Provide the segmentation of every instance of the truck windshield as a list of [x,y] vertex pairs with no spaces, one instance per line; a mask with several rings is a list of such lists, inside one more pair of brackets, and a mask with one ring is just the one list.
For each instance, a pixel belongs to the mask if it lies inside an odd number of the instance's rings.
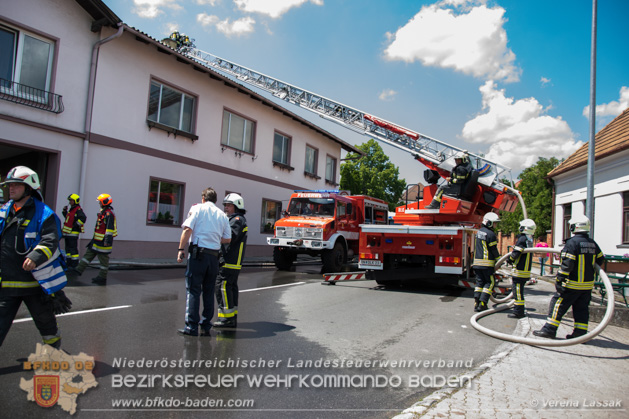
[[335,202],[333,198],[293,198],[290,202],[288,210],[289,215],[294,216],[313,216],[332,217],[334,216]]

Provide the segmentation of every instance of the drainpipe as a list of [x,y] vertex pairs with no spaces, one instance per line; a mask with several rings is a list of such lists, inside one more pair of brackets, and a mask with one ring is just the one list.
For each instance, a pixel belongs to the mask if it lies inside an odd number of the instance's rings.
[[84,132],[85,130],[85,137],[83,143],[83,152],[81,162],[81,168],[79,192],[79,196],[84,197],[86,177],[88,150],[90,141],[92,117],[94,97],[95,83],[97,67],[98,54],[100,46],[108,42],[121,36],[124,28],[122,23],[117,23],[118,29],[116,33],[95,43],[93,47],[92,53],[90,73],[86,111]]

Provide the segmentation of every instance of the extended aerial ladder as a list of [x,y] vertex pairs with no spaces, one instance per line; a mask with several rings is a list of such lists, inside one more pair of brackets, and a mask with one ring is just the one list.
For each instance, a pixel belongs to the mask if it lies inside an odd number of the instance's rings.
[[[241,82],[260,88],[278,98],[315,113],[327,120],[337,123],[358,133],[373,137],[392,146],[407,152],[430,169],[436,171],[443,177],[447,177],[452,166],[443,163],[453,160],[454,156],[464,151],[459,148],[414,131],[309,91],[196,48],[190,38],[175,31],[163,42],[180,53],[203,65],[234,77]],[[501,191],[509,190],[520,198],[519,193],[500,181],[511,169],[479,155],[468,152],[472,164],[481,174],[478,179],[479,184]]]

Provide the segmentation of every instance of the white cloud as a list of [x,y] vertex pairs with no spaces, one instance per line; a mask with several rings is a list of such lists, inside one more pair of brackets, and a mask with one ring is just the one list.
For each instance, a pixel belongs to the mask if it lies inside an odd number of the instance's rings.
[[405,25],[397,30],[395,34],[387,34],[390,44],[385,50],[385,58],[392,60],[402,60],[406,62],[421,61],[424,65],[448,68],[478,77],[509,82],[518,81],[521,70],[514,65],[515,55],[507,46],[507,36],[504,27],[505,20],[504,15],[505,9],[498,7],[488,8],[483,0],[445,0],[431,5],[425,6]]
[[397,94],[397,91],[390,89],[385,89],[379,94],[378,98],[383,101],[392,101]]
[[220,3],[221,0],[195,0],[198,5],[208,5],[213,7],[214,6]]
[[539,102],[533,98],[517,100],[505,96],[505,91],[497,89],[494,81],[487,81],[480,89],[482,96],[483,109],[485,113],[480,114],[466,123],[461,134],[462,138],[471,143],[489,145],[489,150],[485,155],[488,159],[502,164],[513,169],[516,173],[535,164],[539,157],[549,158],[554,157],[559,159],[567,157],[574,152],[582,145],[582,141],[575,141],[573,133],[567,123],[559,117],[552,117],[545,114],[545,110]]
[[542,76],[540,80],[540,82],[543,88],[544,87],[548,85],[551,84],[551,79],[547,78]]
[[237,36],[248,34],[254,31],[255,21],[252,17],[247,17],[241,18],[232,22],[230,19],[221,20],[216,16],[203,13],[197,15],[197,22],[205,28],[214,27],[220,32],[229,37],[234,35]]
[[[629,107],[629,87],[623,86],[620,90],[619,97],[619,101],[612,101],[608,103],[599,105],[596,106],[596,117],[600,117],[606,119],[609,123],[609,121],[617,116]],[[584,108],[583,113],[584,117],[589,117],[590,107],[589,105]]]
[[182,6],[179,4],[179,0],[133,0],[135,7],[132,12],[143,18],[147,18],[151,19],[156,17],[161,14],[165,13],[163,9],[167,8],[174,11],[183,10]]
[[244,12],[265,14],[273,18],[278,18],[294,7],[299,7],[305,3],[309,2],[318,6],[322,6],[324,4],[323,0],[234,0],[234,2],[239,9]]

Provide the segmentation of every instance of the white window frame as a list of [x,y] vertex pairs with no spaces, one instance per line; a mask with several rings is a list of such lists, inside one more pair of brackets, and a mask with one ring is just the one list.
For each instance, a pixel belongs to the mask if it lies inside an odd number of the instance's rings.
[[[55,41],[25,30],[10,26],[3,23],[0,28],[15,35],[14,46],[14,52],[12,66],[13,67],[12,74],[11,86],[4,86],[0,85],[0,92],[22,98],[33,102],[44,103],[48,103],[48,95],[52,81],[52,72],[56,43]],[[28,86],[22,82],[22,68],[24,57],[24,44],[26,37],[29,37],[45,43],[49,45],[48,58],[46,72],[44,87]],[[42,96],[26,93],[20,90],[19,86],[13,84],[15,83],[41,90],[45,92]]]
[[[254,150],[255,133],[256,127],[256,122],[227,109],[224,109],[223,116],[223,125],[221,135],[221,145],[235,149],[249,154],[253,154]],[[242,141],[240,145],[231,142],[231,133],[232,119],[235,117],[244,120]],[[247,133],[250,133],[249,143],[250,145],[250,149],[246,149],[247,139]],[[226,116],[228,117],[226,122]]]
[[[277,131],[274,132],[273,149],[273,154],[272,158],[273,162],[279,163],[283,165],[290,166],[290,159],[292,138]],[[276,160],[275,155],[275,148],[278,137],[282,143],[281,146],[281,159],[286,161]]]
[[325,181],[332,184],[336,184],[336,173],[337,159],[331,155],[327,155],[326,158],[326,162]]
[[[192,134],[194,133],[195,121],[195,117],[196,97],[182,91],[168,84],[158,80],[152,79],[149,88],[149,100],[147,112],[147,120],[185,132]],[[167,124],[161,121],[162,103],[164,87],[181,94],[179,114],[178,122],[177,126]],[[159,95],[157,107],[156,119],[151,119],[151,108],[150,110],[151,92],[154,85],[159,86]],[[185,103],[186,99],[189,99],[193,102],[190,110],[190,127],[187,129],[182,127],[185,114]]]
[[[318,156],[319,150],[309,145],[306,145],[305,158],[304,169],[305,173],[312,175],[317,176]],[[309,170],[308,165],[308,150],[312,150],[314,154],[314,158],[312,170]]]

